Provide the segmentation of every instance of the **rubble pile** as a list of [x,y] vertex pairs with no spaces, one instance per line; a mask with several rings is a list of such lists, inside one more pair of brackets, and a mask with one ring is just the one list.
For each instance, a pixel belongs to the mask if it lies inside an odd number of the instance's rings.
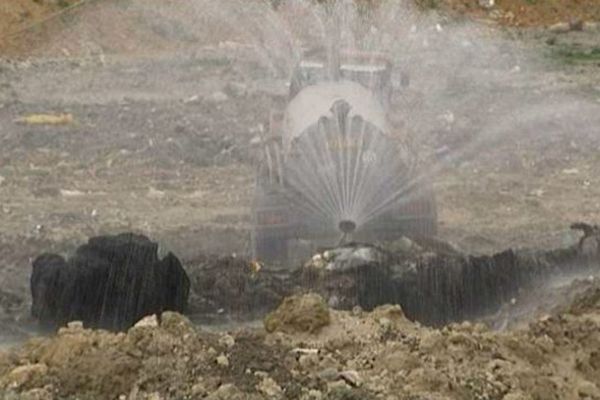
[[600,256],[595,247],[595,236],[583,240],[584,246],[577,244],[567,248],[544,251],[516,250],[511,249],[488,256],[472,256],[458,252],[445,243],[417,243],[406,238],[382,247],[367,244],[353,243],[323,251],[298,268],[281,269],[236,257],[208,257],[188,267],[191,280],[190,318],[204,323],[229,320],[255,320],[273,310],[287,297],[311,291],[320,295],[329,307],[341,310],[351,310],[357,307],[368,311],[385,304],[399,304],[409,319],[431,326],[442,326],[449,323],[480,318],[498,313],[533,290],[538,290],[560,276],[583,277],[597,274],[600,266]]
[[[31,340],[21,348],[0,354],[0,395],[6,399],[63,399],[67,398],[140,399],[389,399],[437,399],[548,400],[592,399],[600,397],[600,317],[600,288],[596,283],[576,299],[574,308],[536,320],[526,329],[509,332],[493,332],[483,325],[466,322],[438,329],[425,327],[408,320],[399,306],[380,306],[371,312],[326,310],[330,320],[315,329],[294,330],[276,327],[269,334],[261,329],[242,329],[228,333],[210,333],[194,326],[184,317],[172,312],[163,313],[159,320],[155,316],[144,318],[126,333],[113,333],[84,329],[81,323],[71,323],[54,337]],[[316,304],[317,295],[308,295],[284,302],[278,314],[318,313],[307,318],[319,319],[324,309],[305,305]]]

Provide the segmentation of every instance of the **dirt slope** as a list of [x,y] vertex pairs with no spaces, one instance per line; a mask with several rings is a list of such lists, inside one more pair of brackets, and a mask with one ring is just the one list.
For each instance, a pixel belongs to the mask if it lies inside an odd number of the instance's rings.
[[44,20],[53,15],[67,8],[78,1],[74,0],[4,0],[0,6],[0,38],[5,37]]
[[[257,32],[251,21],[258,21],[245,6],[250,5],[262,15],[266,10],[256,6],[259,2],[239,3],[231,0],[227,2],[213,2],[205,0],[189,0],[184,2],[150,0],[146,1],[135,0],[127,2],[112,1],[90,2],[72,10],[64,10],[78,0],[4,0],[0,6],[0,55],[16,56],[41,55],[87,55],[101,53],[144,53],[169,49],[209,44],[215,44],[213,38],[218,37],[221,42],[255,36]],[[419,4],[432,8],[448,10],[480,19],[491,19],[506,25],[521,27],[546,27],[559,22],[600,20],[600,2],[593,0],[575,0],[571,1],[553,0],[496,0],[494,8],[487,9],[479,5],[479,0],[414,0]],[[263,6],[268,7],[266,2],[260,2]],[[279,12],[285,12],[286,8],[282,7]]]
[[447,400],[571,400],[600,398],[599,354],[596,350],[600,342],[598,289],[592,287],[563,314],[545,317],[533,323],[526,330],[500,333],[490,331],[481,325],[466,323],[438,330],[422,327],[407,320],[398,307],[384,306],[368,314],[359,311],[352,313],[331,311],[330,323],[317,332],[309,333],[291,329],[268,334],[261,330],[245,330],[219,335],[198,331],[184,318],[172,313],[164,313],[160,324],[153,318],[148,318],[125,334],[86,330],[74,323],[53,338],[32,340],[22,348],[0,355],[0,396],[5,389],[3,398],[48,400],[72,398],[145,400],[170,399],[343,399],[369,400],[378,398],[392,400],[426,399]]

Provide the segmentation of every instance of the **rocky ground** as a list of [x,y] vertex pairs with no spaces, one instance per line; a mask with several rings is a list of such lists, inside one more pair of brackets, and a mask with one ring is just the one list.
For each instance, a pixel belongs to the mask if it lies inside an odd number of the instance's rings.
[[268,331],[243,329],[215,334],[196,328],[185,318],[173,313],[163,314],[160,323],[153,317],[146,318],[126,333],[117,334],[86,330],[74,323],[60,331],[56,337],[32,340],[20,349],[0,354],[0,387],[6,399],[104,398],[109,399],[372,399],[558,399],[594,399],[600,396],[598,376],[598,298],[599,289],[596,284],[590,284],[569,309],[534,320],[526,329],[497,333],[479,324],[465,323],[436,330],[423,327],[407,320],[399,307],[385,306],[368,313],[332,311],[316,296],[290,298],[264,322]]
[[[269,129],[269,113],[285,104],[291,49],[273,39],[296,33],[279,29],[287,25],[267,13],[276,28],[260,30],[269,23],[255,15],[245,20],[220,11],[203,0],[174,6],[172,1],[146,2],[92,2],[0,43],[0,217],[0,342],[20,341],[36,332],[28,316],[30,260],[42,251],[70,252],[92,234],[141,231],[177,254],[190,272],[210,254],[249,254],[250,205],[261,135]],[[578,238],[567,228],[573,220],[596,221],[600,210],[600,135],[600,33],[592,22],[598,19],[596,2],[580,2],[567,9],[561,2],[550,12],[545,2],[499,1],[492,11],[466,0],[446,2],[452,8],[485,21],[456,26],[443,7],[433,7],[434,19],[418,17],[418,22],[444,39],[417,37],[434,45],[428,52],[415,45],[394,47],[395,72],[408,71],[412,77],[409,89],[396,88],[392,117],[395,129],[415,131],[422,168],[432,176],[439,204],[440,238],[468,252],[487,253],[511,247],[549,248],[570,245]],[[567,309],[573,298],[571,283],[558,282],[562,294],[549,300],[545,311],[562,304],[562,312],[522,330],[497,333],[470,324],[431,331],[397,315],[332,313],[331,324],[315,336],[243,331],[233,333],[235,346],[216,335],[196,331],[177,315],[166,318],[160,327],[139,327],[121,336],[72,328],[53,339],[37,339],[24,349],[0,358],[0,384],[10,392],[28,392],[29,398],[70,398],[81,384],[86,397],[177,398],[210,395],[214,398],[233,398],[247,392],[258,398],[281,395],[310,398],[469,399],[556,399],[599,398],[592,348],[596,341],[596,303],[579,312]],[[12,7],[0,6],[0,28],[15,32],[66,8],[55,2],[14,1]],[[483,43],[472,53],[462,52],[462,42],[475,37]],[[526,309],[516,325],[527,325],[533,314]],[[97,378],[87,372],[99,365],[108,366]],[[82,351],[71,356],[63,350],[77,345]],[[333,337],[348,330],[355,332],[342,341]],[[542,292],[556,296],[556,287],[545,287]],[[215,361],[223,352],[230,366]],[[295,346],[310,349],[303,353],[291,352]],[[568,24],[578,18],[586,22],[581,26]],[[283,21],[294,20],[282,9]],[[498,28],[497,24],[527,28]]]

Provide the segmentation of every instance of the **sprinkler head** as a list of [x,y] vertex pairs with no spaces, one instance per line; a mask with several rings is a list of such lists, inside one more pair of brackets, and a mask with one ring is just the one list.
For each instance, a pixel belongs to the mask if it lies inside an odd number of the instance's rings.
[[354,232],[356,228],[356,223],[350,220],[343,220],[339,222],[338,226],[339,230],[345,234],[348,234]]

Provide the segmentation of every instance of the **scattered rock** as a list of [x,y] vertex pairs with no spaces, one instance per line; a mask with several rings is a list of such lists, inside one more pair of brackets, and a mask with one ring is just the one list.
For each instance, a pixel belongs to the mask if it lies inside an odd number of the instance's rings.
[[566,169],[562,170],[562,173],[566,175],[574,175],[579,174],[580,171],[576,168],[568,168],[570,169]]
[[6,180],[6,178],[0,175],[0,187]]
[[223,354],[220,354],[216,359],[216,361],[217,365],[226,368],[230,366],[228,357]]
[[84,329],[83,323],[80,321],[74,321],[67,323],[67,329],[70,331],[80,331]]
[[490,18],[494,19],[495,20],[499,20],[503,18],[504,18],[504,12],[500,9],[491,9],[488,14]]
[[362,382],[360,376],[358,372],[354,370],[348,370],[340,373],[339,376],[342,379],[349,385],[352,387],[357,387],[361,386]]
[[200,382],[193,385],[191,391],[191,396],[194,397],[198,397],[202,398],[206,397],[207,393],[207,392],[206,388],[203,382]]
[[232,335],[227,334],[223,334],[219,339],[219,344],[229,349],[233,347],[235,344],[235,340]]
[[579,386],[577,390],[580,397],[581,398],[590,398],[588,399],[600,398],[600,391],[597,386],[593,383],[589,381],[584,381],[580,383],[579,382]]
[[323,394],[321,391],[313,389],[312,389],[310,390],[309,390],[304,399],[305,400],[322,400],[323,398]]
[[340,382],[340,384],[331,387],[327,397],[328,400],[373,400],[376,398],[373,394],[360,389],[349,388],[345,386],[343,382]]
[[136,323],[135,323],[134,327],[141,328],[156,328],[159,326],[158,321],[156,314],[152,314],[154,315],[147,316],[143,318]]
[[265,377],[257,386],[257,390],[265,395],[270,399],[278,399],[283,397],[283,390],[273,379],[269,377]]
[[209,96],[207,100],[212,103],[216,104],[225,102],[229,100],[229,96],[225,93],[220,91],[213,93]]
[[301,332],[316,333],[326,326],[330,324],[330,317],[329,310],[325,302],[319,295],[313,294],[299,295],[286,298],[280,306],[274,311],[266,316],[264,320],[264,325],[267,332],[272,332],[279,331],[287,333],[296,333]]
[[152,187],[150,187],[147,194],[147,197],[153,199],[161,199],[165,197],[166,195],[167,194],[163,191],[158,190]]
[[20,400],[54,400],[55,398],[52,393],[51,389],[43,388],[35,388],[21,394],[20,396]]
[[247,398],[235,385],[231,384],[225,384],[220,386],[217,390],[209,395],[206,399],[209,400],[244,400]]
[[555,24],[548,27],[548,31],[555,33],[566,33],[570,31],[571,27],[569,23],[565,22],[560,22]]
[[85,193],[78,190],[73,190],[61,189],[60,192],[61,196],[66,197],[80,197],[85,195]]
[[194,95],[184,100],[184,104],[196,104],[200,102],[201,100],[200,96],[198,95]]
[[495,5],[495,0],[479,0],[479,3],[480,7],[487,9],[490,9],[494,7]]
[[6,386],[12,389],[18,389],[26,385],[30,387],[35,387],[48,372],[48,367],[42,363],[35,364],[30,364],[17,367],[10,371],[4,379],[6,382],[1,386]]

